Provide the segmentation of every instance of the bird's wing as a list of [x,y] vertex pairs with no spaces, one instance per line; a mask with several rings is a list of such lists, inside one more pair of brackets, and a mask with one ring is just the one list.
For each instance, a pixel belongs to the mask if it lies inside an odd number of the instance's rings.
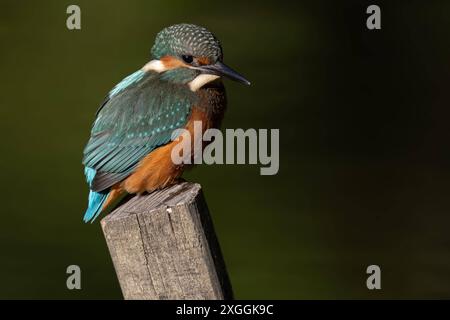
[[132,74],[120,82],[110,93],[98,111],[97,116],[91,131],[91,136],[84,150],[83,164],[87,167],[95,170],[95,176],[89,182],[91,190],[99,192],[104,190],[127,177],[137,165],[139,161],[154,149],[171,141],[172,132],[176,129],[185,127],[191,110],[197,99],[195,94],[185,87],[161,80],[157,74],[152,72],[145,72],[140,70]]

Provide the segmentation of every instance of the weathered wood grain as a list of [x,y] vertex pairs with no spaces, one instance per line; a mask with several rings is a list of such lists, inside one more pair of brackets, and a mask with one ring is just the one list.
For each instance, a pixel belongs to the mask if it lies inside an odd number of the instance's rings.
[[120,284],[125,299],[232,299],[232,290],[208,209],[199,184],[183,182],[169,188],[133,198],[101,220],[101,224]]

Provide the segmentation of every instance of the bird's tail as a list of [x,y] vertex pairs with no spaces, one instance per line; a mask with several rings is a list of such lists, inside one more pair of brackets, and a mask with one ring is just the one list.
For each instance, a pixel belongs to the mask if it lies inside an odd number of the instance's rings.
[[129,194],[125,190],[112,188],[105,191],[101,192],[90,191],[89,196],[88,207],[83,218],[84,222],[92,222],[101,214],[108,214],[120,204]]
[[[125,190],[120,187],[120,184],[117,184],[101,192],[97,192],[90,190],[88,201],[88,207],[83,218],[84,222],[92,222],[102,213],[106,214],[110,212],[126,198],[129,194]],[[86,167],[85,170],[86,179],[90,187],[96,173],[94,169]]]
[[88,207],[83,218],[84,222],[93,222],[101,212],[102,210],[103,205],[107,198],[108,198],[109,190],[104,192],[96,192],[91,190],[89,194]]

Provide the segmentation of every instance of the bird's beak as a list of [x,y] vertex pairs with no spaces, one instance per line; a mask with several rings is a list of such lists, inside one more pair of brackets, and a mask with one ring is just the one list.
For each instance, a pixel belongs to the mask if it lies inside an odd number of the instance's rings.
[[214,64],[209,65],[205,65],[198,68],[199,69],[204,73],[217,75],[220,76],[225,76],[235,81],[248,85],[250,85],[250,82],[245,78],[241,75],[226,65],[219,61]]

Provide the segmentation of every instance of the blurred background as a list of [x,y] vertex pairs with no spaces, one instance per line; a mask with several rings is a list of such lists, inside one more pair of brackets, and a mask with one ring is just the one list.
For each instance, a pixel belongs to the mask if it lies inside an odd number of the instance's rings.
[[[2,194],[0,233],[0,298],[121,299],[121,293],[98,221],[92,224],[82,223],[88,193],[81,164],[82,153],[96,110],[106,93],[120,80],[147,62],[156,32],[171,24],[187,22],[206,26],[221,40],[227,63],[251,80],[253,86],[247,87],[225,80],[230,101],[223,128],[280,128],[280,172],[274,176],[259,176],[259,165],[200,166],[185,175],[186,179],[201,183],[215,224],[236,297],[244,299],[450,298],[449,115],[450,1],[375,1],[381,8],[382,30],[370,31],[366,27],[368,1],[298,1],[296,5],[277,1],[254,2],[170,1],[129,0],[125,1],[23,1],[1,0],[0,5],[1,164]],[[82,272],[82,290],[69,291],[66,287],[66,267],[72,264],[80,265]],[[81,31],[71,31],[66,28],[66,9],[71,3],[81,6]],[[381,290],[369,291],[366,287],[366,267],[372,264],[381,266]]]

